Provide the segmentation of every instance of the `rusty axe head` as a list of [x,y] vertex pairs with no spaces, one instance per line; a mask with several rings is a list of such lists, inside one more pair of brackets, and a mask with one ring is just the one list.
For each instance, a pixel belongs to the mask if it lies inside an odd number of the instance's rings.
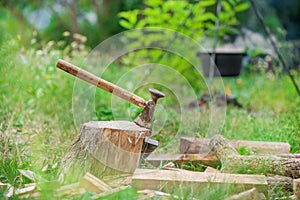
[[143,110],[139,115],[134,121],[136,124],[140,126],[149,129],[151,132],[152,130],[152,119],[155,108],[156,103],[159,98],[165,97],[165,94],[159,91],[152,88],[150,88],[149,91],[151,94],[151,99],[148,101],[147,101],[146,105]]

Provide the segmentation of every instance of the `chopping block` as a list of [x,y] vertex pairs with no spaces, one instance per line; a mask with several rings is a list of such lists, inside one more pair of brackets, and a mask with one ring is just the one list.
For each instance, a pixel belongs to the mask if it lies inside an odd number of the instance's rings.
[[60,179],[66,182],[75,182],[87,172],[89,172],[97,177],[101,177],[105,175],[116,175],[124,173],[133,173],[136,168],[138,167],[145,138],[150,135],[150,130],[139,126],[133,122],[127,121],[92,121],[82,125],[78,136],[73,143],[62,161],[63,166],[61,168]]

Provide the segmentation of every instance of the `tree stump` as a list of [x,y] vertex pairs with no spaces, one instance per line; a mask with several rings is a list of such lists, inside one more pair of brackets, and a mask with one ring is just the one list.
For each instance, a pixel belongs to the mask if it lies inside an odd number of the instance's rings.
[[100,178],[105,175],[114,175],[124,173],[132,173],[137,167],[139,163],[142,148],[145,136],[150,135],[150,131],[147,129],[136,125],[135,123],[127,121],[92,121],[82,125],[78,136],[69,149],[62,161],[60,172],[60,180],[64,182],[76,182],[88,172]]
[[300,178],[300,159],[290,158],[284,158],[276,156],[240,156],[234,148],[230,144],[225,138],[220,135],[215,135],[210,142],[210,147],[217,157],[221,162],[222,166],[222,171],[227,172],[233,173],[258,174],[272,174],[291,177],[294,178]]

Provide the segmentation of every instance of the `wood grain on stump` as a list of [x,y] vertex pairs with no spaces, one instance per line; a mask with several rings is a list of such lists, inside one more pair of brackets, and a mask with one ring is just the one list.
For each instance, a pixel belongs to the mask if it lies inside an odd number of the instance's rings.
[[118,174],[126,172],[133,173],[139,163],[140,155],[144,139],[145,136],[150,135],[150,131],[147,129],[136,125],[135,123],[127,121],[92,121],[82,125],[78,136],[69,149],[64,158],[60,170],[60,179],[66,182],[71,182],[78,181],[87,171],[98,177],[102,177],[103,175]]

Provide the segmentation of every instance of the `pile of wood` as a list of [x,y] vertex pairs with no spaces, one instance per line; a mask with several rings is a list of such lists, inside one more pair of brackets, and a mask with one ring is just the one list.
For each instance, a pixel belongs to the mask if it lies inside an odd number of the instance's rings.
[[[291,192],[294,190],[294,198],[300,198],[299,194],[300,162],[300,154],[290,154],[290,147],[289,143],[273,142],[247,141],[243,140],[229,141],[220,135],[216,135],[212,138],[194,138],[182,137],[180,144],[180,154],[151,155],[146,159],[155,166],[163,166],[170,162],[174,163],[174,166],[179,168],[190,161],[194,165],[198,164],[202,165],[207,169],[203,172],[196,172],[179,169],[178,170],[172,169],[172,171],[160,170],[145,171],[137,170],[133,176],[133,185],[140,190],[145,184],[147,188],[160,189],[172,187],[176,187],[174,182],[187,185],[193,190],[197,186],[197,190],[207,188],[207,185],[212,184],[235,185],[235,191],[240,194],[232,196],[230,199],[264,199],[263,196],[268,196],[268,191],[281,188]],[[251,155],[240,155],[237,151],[242,149]]]
[[[148,131],[129,122],[118,123],[118,126],[103,122],[90,122],[83,125],[78,137],[70,148],[62,162],[60,173],[64,178],[56,182],[47,182],[29,170],[19,172],[34,182],[19,189],[14,189],[12,186],[0,183],[0,189],[6,187],[8,192],[6,196],[18,195],[19,198],[41,198],[42,185],[48,184],[55,185],[53,197],[60,198],[71,195],[81,195],[87,191],[91,193],[94,199],[111,194],[130,187],[136,189],[141,195],[139,200],[159,196],[165,198],[184,198],[183,194],[204,194],[215,187],[220,188],[232,194],[226,200],[243,199],[249,199],[254,200],[270,198],[270,191],[278,188],[286,190],[289,198],[300,199],[300,154],[290,154],[290,144],[280,142],[264,142],[239,140],[229,141],[220,135],[216,135],[211,138],[194,138],[182,137],[180,143],[180,154],[170,154],[158,155],[152,154],[146,158],[140,159],[144,138]],[[194,171],[183,169],[186,164],[198,166],[201,171]],[[141,159],[152,164],[146,168],[139,165]],[[239,155],[241,150],[248,155]],[[124,171],[120,170],[125,165]],[[104,157],[106,163],[102,163]],[[179,195],[175,192],[180,190]],[[106,166],[107,162],[111,166]]]

